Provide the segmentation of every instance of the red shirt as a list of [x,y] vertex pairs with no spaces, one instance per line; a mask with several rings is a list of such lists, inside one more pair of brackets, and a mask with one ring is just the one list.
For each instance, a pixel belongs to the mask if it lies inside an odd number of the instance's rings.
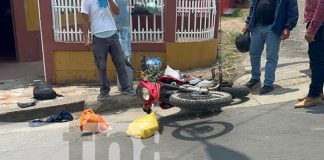
[[310,24],[307,30],[307,33],[311,35],[315,35],[323,22],[324,24],[324,0],[306,0],[305,11],[304,17],[306,23],[310,23]]

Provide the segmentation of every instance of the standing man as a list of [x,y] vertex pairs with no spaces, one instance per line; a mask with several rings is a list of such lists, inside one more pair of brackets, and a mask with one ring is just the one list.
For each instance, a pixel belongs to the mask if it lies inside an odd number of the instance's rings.
[[324,0],[306,0],[305,13],[304,17],[307,24],[307,30],[305,36],[306,41],[309,43],[309,48],[308,52],[310,61],[310,67],[312,74],[311,79],[311,83],[309,89],[308,95],[303,98],[298,99],[302,102],[295,105],[295,108],[299,108],[308,107],[321,104],[321,99],[324,99],[323,93],[324,73]]
[[[119,81],[121,85],[121,92],[131,95],[135,95],[133,88],[128,83],[128,79],[125,67],[125,60],[123,51],[120,44],[116,26],[113,15],[119,15],[119,7],[114,0],[82,0],[81,9],[83,24],[82,22],[83,27],[82,27],[84,35],[85,41],[86,46],[93,50],[94,57],[94,61],[97,67],[99,75],[100,85],[101,83],[100,93],[97,99],[99,101],[103,101],[109,95],[110,87],[109,82],[107,78],[107,74],[106,70],[108,53],[109,52],[117,72]],[[88,31],[90,27],[89,18],[91,21],[91,30],[93,37],[93,46],[91,43],[90,38],[88,35]]]
[[264,49],[264,45],[266,45],[266,56],[265,77],[264,84],[260,91],[260,94],[265,94],[271,92],[274,88],[273,84],[275,80],[275,74],[278,62],[279,56],[278,56],[280,45],[280,40],[286,40],[290,35],[290,31],[296,26],[298,19],[298,7],[297,0],[250,0],[250,12],[247,18],[246,22],[246,26],[243,30],[243,32],[251,31],[250,58],[252,69],[252,78],[245,85],[250,88],[260,83],[261,70],[260,72],[261,55]]

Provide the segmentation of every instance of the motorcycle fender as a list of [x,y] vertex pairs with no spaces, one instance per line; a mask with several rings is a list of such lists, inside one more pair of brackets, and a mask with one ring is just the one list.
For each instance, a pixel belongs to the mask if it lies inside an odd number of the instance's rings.
[[157,83],[153,84],[151,82],[147,81],[142,81],[138,84],[144,88],[148,89],[150,95],[150,99],[149,100],[144,102],[146,105],[150,105],[155,101],[159,101],[160,88],[161,88],[160,84]]

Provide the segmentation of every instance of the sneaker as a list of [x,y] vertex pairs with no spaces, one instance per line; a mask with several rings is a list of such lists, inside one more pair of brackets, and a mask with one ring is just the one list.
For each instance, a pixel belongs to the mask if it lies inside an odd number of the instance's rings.
[[[306,95],[301,97],[300,97],[296,100],[301,101],[302,101],[306,99],[308,95]],[[321,100],[323,100],[324,102],[324,94],[322,92],[320,95]]]
[[248,81],[245,85],[246,87],[251,88],[260,83],[260,79],[252,79]]
[[274,90],[274,87],[272,86],[265,85],[261,88],[260,92],[261,96],[263,94],[266,94]]
[[307,97],[302,101],[300,102],[295,105],[295,108],[304,108],[313,106],[320,105],[321,101],[321,98],[313,98]]
[[109,96],[106,94],[99,94],[97,98],[97,101],[103,101]]
[[123,94],[132,95],[130,96],[135,96],[136,95],[136,91],[135,90],[130,88],[131,89],[122,90],[121,93]]

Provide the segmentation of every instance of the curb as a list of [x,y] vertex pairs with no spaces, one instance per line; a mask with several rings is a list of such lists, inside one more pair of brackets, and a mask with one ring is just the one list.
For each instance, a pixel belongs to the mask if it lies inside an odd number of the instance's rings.
[[[46,102],[41,101],[34,106],[26,108],[18,108],[14,110],[2,113],[0,113],[0,122],[23,122],[28,121],[34,119],[38,119],[48,117],[62,111],[66,111],[71,113],[78,112],[82,112],[85,107],[85,102],[84,98],[79,98],[65,97],[64,99],[60,99],[50,100]],[[91,104],[87,104],[87,108],[92,108],[95,113],[100,113],[118,109],[127,110],[127,109],[142,106],[141,100],[136,96],[131,96],[119,94],[109,96],[104,102],[94,102]]]
[[92,108],[95,113],[100,113],[109,111],[113,110],[122,109],[122,110],[132,108],[138,107],[142,106],[142,102],[137,96],[133,96],[118,94],[114,95],[112,95],[108,97],[105,101],[101,102],[95,102],[89,105],[88,108]]
[[56,100],[48,101],[48,103],[46,103],[40,102],[40,103],[30,107],[26,108],[18,108],[17,106],[18,109],[2,113],[0,113],[0,122],[22,122],[34,119],[47,117],[55,114],[61,111],[65,111],[73,113],[74,112],[82,111],[84,108],[85,101],[83,100],[78,99],[74,98],[68,98],[70,99]]

